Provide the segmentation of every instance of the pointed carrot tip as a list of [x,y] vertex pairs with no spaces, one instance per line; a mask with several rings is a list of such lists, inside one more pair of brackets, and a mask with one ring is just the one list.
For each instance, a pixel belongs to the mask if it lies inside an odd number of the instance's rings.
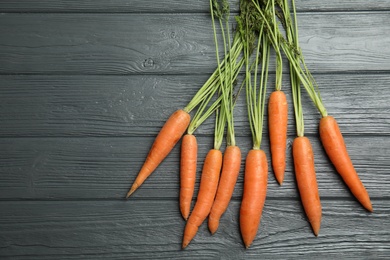
[[131,196],[134,191],[135,190],[131,190],[127,193],[126,198],[127,199]]
[[182,249],[184,249],[188,246],[189,242],[185,242],[183,241],[182,245]]
[[135,183],[134,183],[131,188],[128,192],[126,196],[126,200],[127,199],[136,191],[139,186],[140,185],[138,185]]
[[316,237],[318,237],[320,230],[320,226],[316,227],[311,227],[313,228],[313,232]]

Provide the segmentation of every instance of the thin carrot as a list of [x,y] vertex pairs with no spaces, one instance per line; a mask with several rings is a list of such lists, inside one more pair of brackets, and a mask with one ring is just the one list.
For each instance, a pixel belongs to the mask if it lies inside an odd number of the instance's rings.
[[155,140],[140,171],[133,184],[126,196],[127,199],[146,179],[158,166],[165,158],[173,148],[178,141],[182,136],[187,128],[190,122],[190,115],[183,110],[176,110],[170,117],[166,122],[160,131]]
[[331,161],[334,165],[337,171],[341,176],[346,184],[357,199],[368,211],[372,212],[373,210],[369,195],[363,184],[360,179],[354,167],[349,155],[342,135],[336,120],[331,116],[326,116],[321,119],[319,127],[320,137],[325,150]]
[[231,145],[227,147],[223,156],[223,162],[221,175],[216,196],[209,216],[208,223],[209,229],[213,235],[217,230],[219,225],[219,221],[222,215],[226,210],[228,206],[233,193],[236,182],[239,174],[241,163],[241,152],[239,147]]
[[184,219],[187,219],[189,215],[194,189],[196,176],[197,162],[197,149],[198,151],[197,141],[195,136],[190,134],[186,134],[182,140],[181,151],[180,174],[180,210],[182,215]]
[[296,137],[293,142],[293,155],[295,171],[296,178],[301,199],[305,212],[312,227],[314,233],[317,237],[320,229],[322,212],[315,171],[314,162],[314,157],[310,140],[306,137]]
[[222,165],[222,155],[221,150],[213,149],[208,152],[203,167],[200,186],[196,203],[192,212],[186,224],[182,244],[183,249],[187,246],[197,233],[198,228],[206,218],[210,212],[213,203],[217,188],[221,169]]
[[253,149],[249,151],[246,159],[244,181],[244,189],[240,212],[240,228],[243,240],[246,248],[249,248],[256,236],[262,214],[263,207],[265,202],[267,187],[268,166],[266,156],[263,150],[257,150]]
[[271,158],[273,170],[276,178],[279,184],[283,184],[282,183],[284,179],[284,174],[286,166],[287,123],[288,119],[288,109],[286,97],[283,91],[275,91],[271,93],[268,104],[268,122],[270,142]]

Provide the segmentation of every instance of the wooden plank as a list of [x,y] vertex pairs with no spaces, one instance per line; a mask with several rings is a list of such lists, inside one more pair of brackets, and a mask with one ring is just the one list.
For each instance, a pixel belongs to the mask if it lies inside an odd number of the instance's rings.
[[[215,52],[210,19],[207,14],[131,14],[48,14],[4,14],[0,16],[0,74],[132,74],[137,73],[164,74],[209,73],[215,66]],[[389,38],[383,36],[383,32],[389,31],[388,12],[365,12],[349,13],[299,13],[300,42],[309,67],[315,72],[375,71],[390,71],[390,65],[388,61],[390,57]]]
[[200,228],[197,235],[186,250],[180,250],[183,230],[185,223],[180,214],[177,201],[92,201],[52,202],[15,201],[11,202],[1,201],[0,206],[3,212],[0,216],[0,254],[1,258],[24,259],[160,259],[217,259],[256,259],[260,257],[266,259],[326,259],[330,257],[346,259],[386,259],[390,253],[390,223],[388,219],[390,212],[390,202],[386,200],[375,201],[375,213],[370,214],[363,210],[354,208],[354,202],[322,200],[323,216],[320,235],[316,238],[312,233],[298,200],[266,200],[260,227],[256,238],[250,249],[245,250],[240,237],[238,219],[239,201],[231,202],[227,212],[222,218],[219,229],[215,235],[211,237],[205,222]]
[[[155,136],[168,116],[178,108],[183,108],[206,80],[208,75],[192,76],[86,76],[0,76],[0,120],[2,124],[0,131],[1,137],[31,136]],[[321,89],[323,99],[329,113],[337,118],[343,133],[348,135],[352,134],[389,135],[390,116],[388,112],[390,108],[390,94],[388,86],[390,85],[390,74],[316,74],[315,77]],[[244,92],[242,92],[235,111],[236,134],[240,136],[250,136],[247,117]],[[305,94],[304,106],[306,134],[317,134],[319,114]],[[290,121],[288,131],[293,136],[295,132],[292,103],[287,73],[284,77],[284,89],[288,96]],[[197,134],[212,135],[214,124],[213,117],[197,130]],[[375,91],[370,87],[375,83]],[[273,76],[269,86],[273,85]],[[267,91],[273,91],[270,86]]]
[[[69,0],[65,1],[57,0],[41,0],[32,2],[27,0],[11,1],[13,0],[2,0],[0,3],[0,12],[69,12],[76,13],[80,12],[85,13],[91,12],[108,13],[130,13],[151,12],[160,13],[183,12],[208,12],[209,8],[207,1],[197,0],[188,1],[170,0],[152,1],[132,0],[131,2],[126,0],[113,0],[109,1],[99,0]],[[343,11],[390,10],[390,5],[387,0],[367,1],[362,0],[341,2],[337,0],[324,1],[318,0],[308,0],[306,1],[296,1],[297,8],[298,12],[307,11]],[[232,11],[238,11],[238,1],[230,1],[230,6]]]
[[[58,200],[69,199],[122,199],[130,187],[143,163],[154,138],[150,137],[134,137],[124,138],[0,138],[0,199],[54,199]],[[390,164],[390,139],[376,136],[369,137],[355,136],[345,138],[352,159],[361,178],[372,198],[390,198]],[[179,155],[180,145],[177,145],[172,152],[155,172],[149,177],[141,188],[133,195],[131,199],[155,199],[166,198],[177,199],[179,194]],[[322,198],[335,198],[352,199],[352,196],[339,176],[332,167],[323,150],[319,140],[314,137],[310,137],[315,153],[316,170],[320,194]],[[280,187],[276,182],[270,166],[268,192],[269,198],[298,198],[298,192],[296,186],[291,155],[291,145],[293,138],[288,139],[287,164],[284,184]],[[243,155],[241,171],[233,196],[237,198],[241,198],[243,185],[243,171],[246,154],[251,147],[251,137],[238,137],[237,144],[241,147]],[[208,150],[212,148],[213,142],[212,137],[198,137],[199,149],[199,154],[195,197],[199,183],[203,161]],[[265,138],[262,147],[269,156],[268,138]],[[360,208],[357,201],[355,207]]]

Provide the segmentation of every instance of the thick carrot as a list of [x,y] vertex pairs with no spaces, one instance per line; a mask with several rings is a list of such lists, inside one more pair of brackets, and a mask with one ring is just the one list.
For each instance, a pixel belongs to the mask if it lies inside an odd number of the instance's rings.
[[226,210],[231,199],[238,176],[240,170],[241,162],[241,152],[239,147],[231,145],[227,147],[223,156],[223,161],[222,170],[216,196],[208,219],[208,227],[213,235],[217,230],[219,225],[219,221],[222,215]]
[[350,158],[342,135],[339,128],[336,120],[331,116],[326,116],[321,119],[319,128],[320,136],[323,145],[327,154],[334,165],[337,171],[341,176],[346,184],[357,199],[368,211],[372,212],[373,210],[369,195],[367,191],[361,181],[356,171]]
[[127,199],[146,179],[158,166],[165,158],[170,152],[178,141],[182,136],[187,128],[190,122],[190,115],[183,110],[176,110],[170,117],[166,122],[160,131],[155,140],[140,171],[126,197]]
[[207,155],[203,166],[201,178],[200,186],[196,203],[192,212],[186,224],[182,244],[183,249],[187,246],[197,233],[198,228],[206,218],[209,214],[214,200],[217,189],[220,173],[222,165],[222,155],[221,151],[216,149],[211,149]]
[[314,162],[314,157],[310,140],[306,137],[296,137],[293,142],[293,154],[295,173],[299,191],[303,207],[314,232],[315,235],[318,236],[320,228],[321,223],[322,211],[316,177]]
[[282,183],[284,179],[284,174],[286,166],[286,151],[287,131],[288,109],[286,97],[283,91],[273,91],[270,96],[268,106],[268,115],[270,143],[271,157],[273,170],[276,178],[279,184],[283,184]]
[[266,156],[263,150],[253,150],[255,149],[249,151],[246,160],[244,180],[244,186],[242,202],[240,210],[240,227],[242,238],[247,249],[250,246],[256,236],[258,229],[266,196],[268,173],[268,166]]
[[181,150],[180,175],[180,210],[182,215],[184,219],[187,219],[189,215],[194,189],[196,176],[197,162],[197,150],[198,150],[196,137],[192,134],[188,134],[183,137],[182,141]]

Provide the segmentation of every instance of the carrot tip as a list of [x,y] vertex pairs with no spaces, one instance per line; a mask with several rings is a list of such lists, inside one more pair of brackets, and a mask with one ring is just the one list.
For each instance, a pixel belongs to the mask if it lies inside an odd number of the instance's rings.
[[313,232],[316,237],[318,237],[320,229],[318,226],[318,228],[314,228],[313,226]]
[[183,242],[182,245],[182,249],[185,249],[188,245],[190,243],[186,242]]
[[136,190],[139,186],[140,185],[138,185],[135,183],[134,183],[131,188],[128,192],[126,196],[126,199],[130,197]]

